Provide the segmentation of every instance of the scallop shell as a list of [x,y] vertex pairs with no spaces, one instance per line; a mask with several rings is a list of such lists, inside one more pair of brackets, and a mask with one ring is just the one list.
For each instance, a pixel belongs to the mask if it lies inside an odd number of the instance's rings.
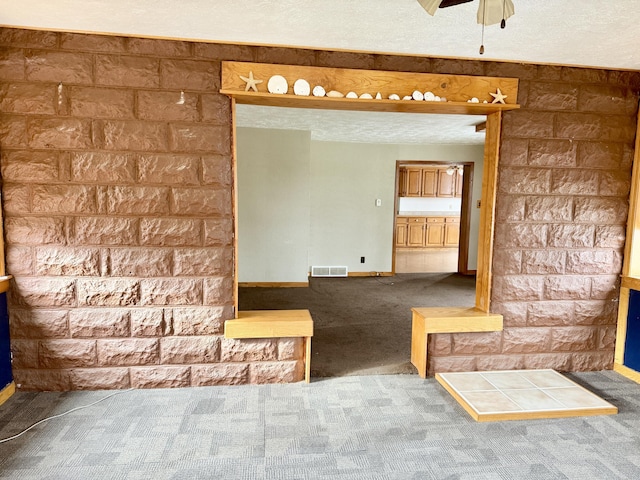
[[406,100],[405,101],[409,100],[413,100],[413,97],[409,95],[407,95],[403,97],[402,100]]
[[358,97],[357,93],[351,91],[346,94],[346,98],[355,99],[359,98]]
[[279,75],[274,75],[269,79],[267,87],[269,92],[273,94],[286,94],[288,90],[288,82],[283,76]]
[[359,98],[362,99],[373,99],[373,96],[371,94],[367,93],[362,93]]
[[310,92],[310,85],[306,80],[302,79],[298,79],[294,84],[293,90],[295,95],[305,96],[309,96]]
[[318,85],[313,88],[313,96],[319,97],[323,97],[326,95],[326,91],[325,90],[322,86]]
[[415,90],[412,94],[412,98],[417,101],[421,101],[425,98],[424,97],[423,93],[417,90]]
[[340,98],[344,97],[344,94],[340,92],[334,90],[330,90],[326,95],[327,97]]
[[424,100],[427,101],[433,101],[435,100],[435,96],[432,91],[428,91],[424,92]]
[[400,100],[400,97],[396,94],[392,94],[387,97],[391,100]]

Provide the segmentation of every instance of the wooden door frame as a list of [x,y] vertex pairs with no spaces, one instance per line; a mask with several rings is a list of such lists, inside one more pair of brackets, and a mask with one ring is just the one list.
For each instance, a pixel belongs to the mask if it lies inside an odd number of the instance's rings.
[[470,234],[470,222],[473,187],[474,162],[465,162],[429,160],[396,160],[395,173],[394,207],[392,249],[392,274],[395,275],[396,271],[396,255],[397,251],[396,240],[396,224],[398,215],[399,197],[399,175],[401,166],[408,166],[413,165],[429,167],[430,166],[436,167],[448,165],[462,165],[464,169],[462,199],[462,203],[460,213],[460,240],[458,248],[458,263],[457,272],[466,275],[474,274],[475,271],[468,271],[468,257]]

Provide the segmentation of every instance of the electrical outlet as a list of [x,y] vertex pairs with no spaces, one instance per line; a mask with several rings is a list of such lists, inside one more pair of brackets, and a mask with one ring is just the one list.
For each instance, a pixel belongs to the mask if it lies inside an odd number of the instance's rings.
[[477,203],[477,208],[481,208],[481,200],[478,200]]
[[363,265],[365,262],[365,258],[363,255],[360,259],[360,261]]

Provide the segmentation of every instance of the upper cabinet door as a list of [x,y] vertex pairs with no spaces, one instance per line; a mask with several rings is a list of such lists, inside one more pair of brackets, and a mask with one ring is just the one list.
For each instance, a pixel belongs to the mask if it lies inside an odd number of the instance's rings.
[[406,168],[406,183],[407,187],[405,192],[407,197],[420,197],[422,188],[422,172],[423,172],[421,168]]
[[422,178],[422,197],[437,197],[437,185],[438,187],[437,170],[435,169],[423,169]]
[[455,193],[455,184],[456,180],[453,176],[457,176],[456,174],[452,175],[447,174],[446,168],[438,171],[438,197],[454,197]]
[[455,197],[461,198],[460,197],[462,196],[463,184],[463,175],[460,175],[457,171],[454,175],[455,179]]

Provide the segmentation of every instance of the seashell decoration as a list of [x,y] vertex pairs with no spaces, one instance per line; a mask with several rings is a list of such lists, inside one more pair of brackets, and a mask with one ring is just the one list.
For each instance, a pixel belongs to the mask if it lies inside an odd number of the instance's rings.
[[355,99],[359,98],[358,97],[357,93],[351,91],[346,94],[346,98]]
[[306,80],[302,79],[298,79],[294,84],[293,90],[295,95],[305,96],[309,96],[310,94],[310,85]]
[[476,97],[474,97],[468,100],[466,101],[469,103],[479,103],[479,99]]
[[409,95],[407,95],[403,97],[402,100],[406,101],[409,100],[413,100],[413,97]]
[[417,90],[415,90],[412,94],[412,98],[417,101],[421,101],[425,98],[424,97],[423,93]]
[[427,91],[425,92],[424,93],[424,100],[427,101],[435,101],[435,96],[432,91]]
[[436,102],[440,102],[441,101],[441,97],[436,95],[434,99]]
[[447,102],[447,98],[445,97],[440,97],[440,101],[445,102]]
[[359,96],[360,99],[373,99],[373,96],[371,94],[367,93],[364,93]]
[[314,87],[312,92],[313,94],[313,96],[319,97],[323,97],[326,95],[326,91],[325,90],[322,86],[319,85]]
[[344,94],[340,92],[334,90],[330,90],[332,91],[327,92],[326,96],[329,97],[336,98],[340,98],[344,97]]
[[382,99],[381,93],[379,92],[378,91],[375,97],[376,100],[378,100]]
[[400,99],[399,95],[395,94],[390,94],[388,98],[391,100],[400,100]]
[[288,82],[283,76],[279,75],[274,75],[269,79],[267,87],[269,92],[273,94],[286,94],[288,90]]

